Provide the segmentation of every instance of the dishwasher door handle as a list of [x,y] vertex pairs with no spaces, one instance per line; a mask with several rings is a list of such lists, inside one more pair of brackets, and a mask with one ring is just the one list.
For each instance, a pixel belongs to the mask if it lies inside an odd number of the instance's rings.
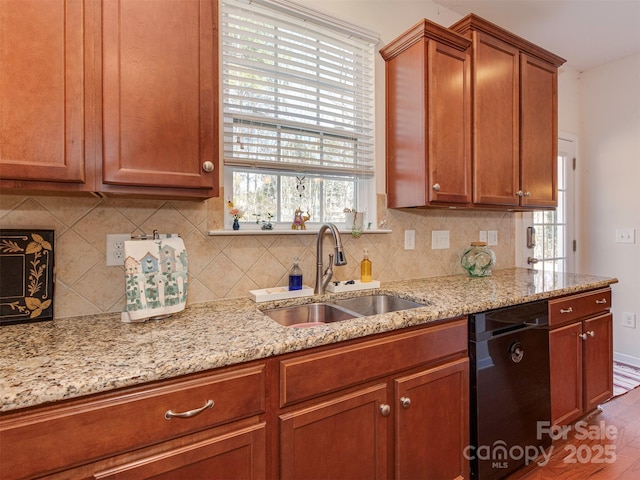
[[535,328],[537,326],[524,323],[519,323],[521,324],[516,324],[505,327],[491,331],[491,338],[494,338],[502,336],[506,334],[510,334],[527,329]]

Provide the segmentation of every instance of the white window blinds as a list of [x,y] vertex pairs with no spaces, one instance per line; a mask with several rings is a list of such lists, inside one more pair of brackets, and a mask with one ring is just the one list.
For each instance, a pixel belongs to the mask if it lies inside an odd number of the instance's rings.
[[224,126],[224,153],[226,165],[270,170],[365,177],[373,176],[374,82],[374,49],[377,39],[370,33],[282,0],[224,0],[222,9]]

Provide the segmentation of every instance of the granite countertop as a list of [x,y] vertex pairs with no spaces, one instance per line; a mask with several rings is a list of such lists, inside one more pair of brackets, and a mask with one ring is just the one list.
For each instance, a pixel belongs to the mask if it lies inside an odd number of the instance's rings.
[[604,287],[617,282],[615,278],[570,274],[556,274],[516,268],[494,271],[493,277],[473,278],[459,275],[384,283],[372,293],[385,293],[427,304],[423,307],[308,328],[287,328],[277,324],[260,311],[268,308],[357,296],[373,291],[332,294],[257,304],[247,298],[225,300],[192,306],[168,319],[132,324],[120,323],[120,313],[69,318],[40,323],[3,326],[0,330],[0,413],[31,406],[173,377],[286,353],[501,307]]

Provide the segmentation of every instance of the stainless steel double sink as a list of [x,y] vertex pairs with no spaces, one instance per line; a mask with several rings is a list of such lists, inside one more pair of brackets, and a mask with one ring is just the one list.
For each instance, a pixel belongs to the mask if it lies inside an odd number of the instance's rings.
[[330,302],[323,302],[265,310],[265,314],[281,325],[291,327],[305,327],[336,322],[356,318],[421,307],[425,305],[390,295],[368,295],[364,296],[344,299],[337,299]]

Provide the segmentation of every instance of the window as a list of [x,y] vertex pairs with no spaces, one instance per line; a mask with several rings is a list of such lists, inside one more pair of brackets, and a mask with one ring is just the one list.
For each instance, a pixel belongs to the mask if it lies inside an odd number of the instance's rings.
[[311,222],[344,222],[344,208],[359,209],[375,216],[374,149],[374,48],[378,38],[364,30],[281,0],[223,0],[222,12],[225,196],[245,212],[241,221],[256,223],[272,215],[272,221],[288,227],[297,208],[309,213]]
[[533,223],[536,233],[536,245],[534,249],[534,256],[539,262],[535,265],[535,269],[553,272],[564,272],[573,270],[573,247],[571,223],[573,206],[572,183],[575,142],[567,140],[559,139],[558,168],[558,208],[554,211],[539,211],[533,213]]

